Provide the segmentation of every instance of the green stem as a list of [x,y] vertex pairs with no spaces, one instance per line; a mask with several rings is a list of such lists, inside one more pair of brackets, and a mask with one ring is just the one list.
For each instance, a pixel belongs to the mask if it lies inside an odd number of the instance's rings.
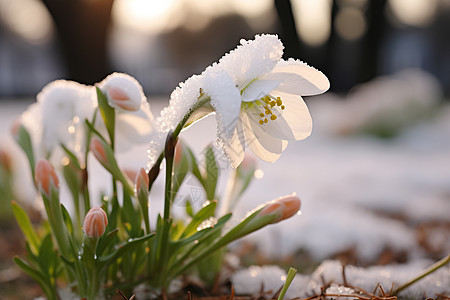
[[427,269],[420,275],[413,279],[402,285],[391,293],[391,296],[394,296],[398,294],[413,284],[420,280],[444,266],[450,262],[450,254],[445,257],[431,266]]
[[[198,99],[198,100],[194,105],[194,106],[190,108],[183,118],[174,130],[173,133],[173,137],[174,139],[178,138],[179,135],[189,119],[195,111],[207,103],[211,100],[210,97],[204,94],[201,94]],[[161,164],[164,157],[164,152],[160,154],[160,155],[151,170],[158,170]],[[153,177],[149,170],[149,177],[150,181],[149,188],[149,192],[150,192],[152,185],[158,174],[158,172]]]

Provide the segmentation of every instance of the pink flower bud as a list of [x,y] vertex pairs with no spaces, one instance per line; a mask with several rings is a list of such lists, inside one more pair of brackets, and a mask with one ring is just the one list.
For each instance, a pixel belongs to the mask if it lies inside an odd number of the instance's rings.
[[138,194],[140,190],[143,190],[148,191],[149,185],[149,178],[144,168],[141,168],[138,173],[135,180],[136,191]]
[[90,149],[91,151],[99,162],[104,165],[108,165],[108,159],[105,148],[104,143],[101,139],[97,137],[93,137],[90,144]]
[[109,105],[113,107],[119,108],[126,111],[136,111],[140,109],[141,105],[145,100],[145,97],[141,85],[137,81],[137,80],[127,74],[113,73],[103,80],[99,85],[100,89],[106,94],[108,101]]
[[44,194],[48,197],[50,197],[52,188],[58,189],[59,185],[59,181],[55,171],[51,164],[46,160],[41,158],[38,161],[35,168],[35,181],[38,188],[40,192]]
[[244,158],[242,162],[239,166],[240,171],[241,171],[246,174],[249,172],[254,172],[257,166],[257,161],[253,155],[249,154],[245,154]]
[[179,165],[181,162],[183,155],[183,144],[180,140],[176,145],[175,148],[174,163],[175,165]]
[[18,140],[20,126],[21,127],[22,125],[20,116],[19,118],[18,116],[12,124],[10,129],[11,131],[11,133],[16,141]]
[[108,224],[108,221],[106,213],[99,205],[90,209],[86,215],[84,221],[83,225],[83,229],[86,235],[91,238],[98,238],[103,235],[105,231]]
[[301,203],[299,198],[293,195],[281,197],[270,202],[259,212],[258,216],[275,215],[279,216],[272,222],[276,223],[289,218],[294,215],[299,211]]

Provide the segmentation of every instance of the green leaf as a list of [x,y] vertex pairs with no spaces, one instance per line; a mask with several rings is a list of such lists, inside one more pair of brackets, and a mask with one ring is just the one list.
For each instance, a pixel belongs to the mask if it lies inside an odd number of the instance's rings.
[[30,246],[30,250],[31,250],[33,254],[38,255],[38,250],[40,246],[40,241],[34,229],[31,224],[31,222],[28,216],[24,210],[19,204],[12,200],[12,206],[13,212],[18,223],[24,235]]
[[112,145],[114,145],[114,141],[115,121],[115,111],[113,107],[109,106],[107,99],[107,98],[103,93],[98,87],[96,87],[98,103],[102,118],[107,129],[110,138],[111,144]]
[[285,294],[294,278],[297,271],[296,269],[291,267],[288,272],[288,274],[285,282],[279,296],[277,300],[283,300],[285,295]]
[[40,266],[41,270],[46,272],[46,275],[51,275],[51,270],[54,265],[54,256],[56,255],[56,251],[54,250],[53,245],[51,238],[51,234],[48,234],[42,241],[41,248],[40,246],[39,253],[39,258],[38,262]]
[[14,261],[16,264],[18,266],[28,275],[34,279],[39,284],[49,300],[58,299],[54,290],[51,285],[48,281],[44,274],[43,274],[37,270],[34,269],[24,261],[18,257],[16,257],[18,256],[14,257]]
[[186,212],[189,217],[193,218],[194,216],[194,214],[192,206],[188,198],[186,201]]
[[25,153],[27,157],[32,173],[32,177],[34,180],[34,175],[35,161],[34,157],[33,148],[30,136],[28,132],[24,126],[20,124],[16,138],[16,140],[19,145]]
[[136,210],[132,202],[130,195],[124,192],[123,195],[122,217],[124,221],[129,223],[131,226],[129,233],[131,237],[137,237],[141,235],[141,227],[142,219],[139,210]]
[[67,210],[63,204],[60,204],[63,218],[64,222],[67,227],[69,234],[74,235],[74,229],[72,221],[70,216]]
[[191,221],[186,228],[181,236],[181,238],[189,236],[197,231],[197,227],[205,220],[210,217],[214,216],[216,207],[217,205],[217,201],[212,201],[207,205],[205,206],[197,212]]
[[131,239],[120,246],[118,249],[106,256],[102,256],[98,258],[99,262],[105,265],[112,262],[124,254],[134,250],[134,248],[138,247],[139,246],[144,242],[148,240],[154,236],[155,234],[153,233],[139,238]]
[[206,191],[207,200],[214,200],[217,183],[219,175],[219,168],[216,161],[214,152],[211,145],[209,145],[206,150],[205,157],[205,161],[206,165],[205,167],[206,171],[204,185],[205,193]]

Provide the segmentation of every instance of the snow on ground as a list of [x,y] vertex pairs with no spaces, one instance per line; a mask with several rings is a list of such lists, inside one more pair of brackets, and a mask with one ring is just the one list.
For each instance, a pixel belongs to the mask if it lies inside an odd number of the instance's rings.
[[[372,294],[379,283],[387,294],[393,285],[396,288],[421,274],[421,272],[433,263],[425,260],[421,260],[401,265],[373,266],[366,268],[362,268],[350,265],[345,267],[346,284],[351,286],[356,290],[361,290]],[[312,275],[297,274],[291,284],[286,294],[287,299],[298,297],[305,298],[320,294],[324,283],[332,286],[326,290],[326,294],[356,294],[349,288],[344,288],[343,268],[340,262],[335,260],[324,260]],[[241,270],[233,275],[231,280],[237,294],[260,295],[261,289],[271,297],[284,284],[287,274],[284,270],[277,266],[251,266],[247,269]],[[438,294],[447,295],[450,291],[450,265],[440,269],[402,291],[399,295],[419,298],[434,297]]]

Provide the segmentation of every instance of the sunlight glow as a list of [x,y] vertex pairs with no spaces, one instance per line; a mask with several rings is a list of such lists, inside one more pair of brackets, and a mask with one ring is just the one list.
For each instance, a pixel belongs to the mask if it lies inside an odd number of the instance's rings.
[[331,0],[293,0],[291,3],[296,25],[297,33],[302,40],[310,46],[318,46],[324,43],[329,37],[331,30]]
[[259,16],[264,14],[273,8],[273,0],[230,0],[230,3],[235,11],[239,14],[245,17],[249,17],[250,18]]
[[436,12],[438,4],[438,0],[410,0],[406,1],[402,0],[389,0],[389,6],[392,11],[399,21],[407,25],[416,26],[420,27],[428,25],[432,20]]
[[112,12],[114,20],[118,25],[148,33],[166,32],[178,26],[183,20],[183,16],[180,10],[180,1],[172,0],[166,0],[162,1],[158,0],[116,0],[114,3]]
[[35,0],[0,0],[0,19],[17,35],[32,43],[41,43],[46,41],[51,36],[53,29],[53,24],[49,13],[41,1]]

